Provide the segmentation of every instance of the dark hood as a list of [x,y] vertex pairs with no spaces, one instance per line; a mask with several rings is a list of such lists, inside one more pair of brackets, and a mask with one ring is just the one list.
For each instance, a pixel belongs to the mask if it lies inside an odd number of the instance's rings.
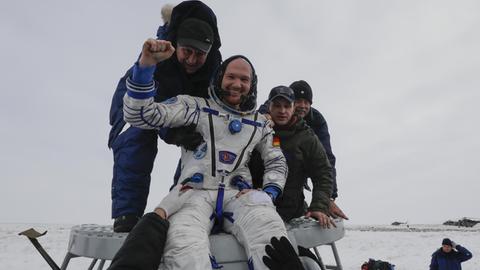
[[221,43],[217,25],[217,21],[216,16],[212,10],[206,5],[199,1],[184,1],[176,6],[173,10],[170,23],[166,32],[166,39],[170,41],[176,47],[176,42],[177,31],[181,23],[188,18],[196,18],[204,21],[210,25],[214,33],[214,41],[205,63],[198,71],[193,74],[187,74],[178,62],[177,57],[172,57],[166,61],[160,62],[157,66],[154,77],[158,84],[159,91],[156,100],[158,102],[180,94],[184,94],[201,97],[208,97],[208,88],[213,74],[220,64],[222,58],[219,50]]
[[166,39],[172,42],[176,47],[176,37],[178,28],[183,21],[187,18],[196,18],[206,22],[211,26],[214,33],[214,40],[211,51],[218,50],[221,46],[221,42],[218,30],[217,24],[217,20],[216,16],[212,10],[206,5],[200,1],[185,1],[175,6],[172,12],[171,19],[168,28],[166,32]]

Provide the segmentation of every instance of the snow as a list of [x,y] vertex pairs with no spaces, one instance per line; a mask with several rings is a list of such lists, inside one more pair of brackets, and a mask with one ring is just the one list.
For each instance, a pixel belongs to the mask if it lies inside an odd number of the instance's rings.
[[[388,261],[396,265],[396,270],[403,270],[428,269],[431,254],[439,247],[442,239],[447,237],[467,248],[473,255],[472,259],[462,264],[463,270],[475,270],[480,269],[480,261],[477,257],[480,253],[480,227],[462,228],[439,225],[403,225],[397,226],[375,225],[358,225],[352,226],[346,225],[346,236],[336,243],[344,270],[358,270],[363,262],[371,258]],[[60,265],[66,253],[71,225],[47,224],[10,224],[0,223],[0,269],[19,270],[31,269],[46,270],[51,269],[26,238],[17,234],[32,227],[41,232],[48,230],[47,234],[38,240],[54,260]],[[70,261],[68,270],[87,269],[91,261],[84,258],[75,258]],[[325,264],[334,264],[333,254],[328,246],[323,246],[319,249]]]
[[[347,227],[347,231],[345,237],[337,242],[337,248],[341,256],[342,263],[346,270],[360,269],[361,264],[369,258],[384,260],[396,265],[396,270],[403,270],[427,269],[430,263],[431,255],[436,249],[440,247],[442,239],[447,237],[467,248],[474,255],[472,259],[462,264],[463,270],[469,270],[480,269],[480,261],[477,256],[480,251],[480,229],[461,228],[439,225],[410,225],[408,229],[406,226],[357,226]],[[321,254],[330,255],[326,247],[322,247]],[[333,256],[323,256],[327,262],[333,262]]]

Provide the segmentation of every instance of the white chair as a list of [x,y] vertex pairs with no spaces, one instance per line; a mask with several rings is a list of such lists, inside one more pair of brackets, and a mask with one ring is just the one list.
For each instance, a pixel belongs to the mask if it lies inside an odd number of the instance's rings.
[[[99,270],[103,269],[105,262],[112,259],[126,238],[127,233],[114,233],[111,226],[106,226],[91,224],[73,226],[70,233],[70,238],[67,253],[61,266],[61,270],[67,269],[70,259],[78,257],[84,257],[94,259],[87,270],[92,270],[99,260],[97,268]],[[346,234],[341,220],[335,220],[336,228],[324,229],[320,227],[316,221],[299,218],[287,224],[289,238],[306,248],[313,248],[320,262],[320,266],[321,270],[330,269],[342,270],[339,256],[334,242],[340,239]],[[247,258],[243,248],[232,235],[223,233],[210,236],[211,251],[217,262],[223,266],[222,270],[248,270],[247,263]],[[330,245],[332,249],[336,262],[336,266],[324,265],[319,254],[317,247],[322,245]],[[307,270],[314,270],[318,269],[318,265],[308,258],[302,258],[304,264]]]

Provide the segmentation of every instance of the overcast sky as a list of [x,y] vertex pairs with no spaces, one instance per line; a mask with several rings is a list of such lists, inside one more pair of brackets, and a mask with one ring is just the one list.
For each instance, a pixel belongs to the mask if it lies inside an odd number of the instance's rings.
[[[301,79],[310,83],[314,91],[313,106],[322,112],[329,125],[333,150],[337,158],[339,196],[338,203],[355,224],[390,223],[397,220],[413,223],[437,223],[466,216],[480,218],[480,52],[480,1],[387,1],[383,0],[345,1],[247,1],[205,1],[217,14],[222,44],[221,50],[225,58],[233,54],[244,54],[252,60],[259,76],[259,98],[262,103],[272,87]],[[135,60],[145,39],[154,36],[161,21],[160,10],[165,1],[52,1],[15,0],[0,3],[0,66],[1,81],[0,118],[2,125],[0,136],[0,222],[77,223],[110,224],[110,193],[113,159],[107,143],[109,129],[108,116],[111,99],[118,80]],[[155,165],[147,210],[151,210],[168,191],[179,155],[179,149],[161,142]]]

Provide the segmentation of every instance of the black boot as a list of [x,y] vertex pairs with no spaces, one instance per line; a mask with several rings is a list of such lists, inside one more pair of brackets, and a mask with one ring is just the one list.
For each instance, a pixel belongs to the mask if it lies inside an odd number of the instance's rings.
[[116,217],[114,222],[113,227],[114,232],[121,233],[130,232],[137,223],[138,222],[140,218],[134,215],[126,215],[124,216]]
[[107,270],[157,270],[160,264],[166,241],[169,222],[161,218],[156,214],[152,212],[146,214],[140,219],[138,223],[129,234],[122,245],[122,246],[113,258],[111,265]]

